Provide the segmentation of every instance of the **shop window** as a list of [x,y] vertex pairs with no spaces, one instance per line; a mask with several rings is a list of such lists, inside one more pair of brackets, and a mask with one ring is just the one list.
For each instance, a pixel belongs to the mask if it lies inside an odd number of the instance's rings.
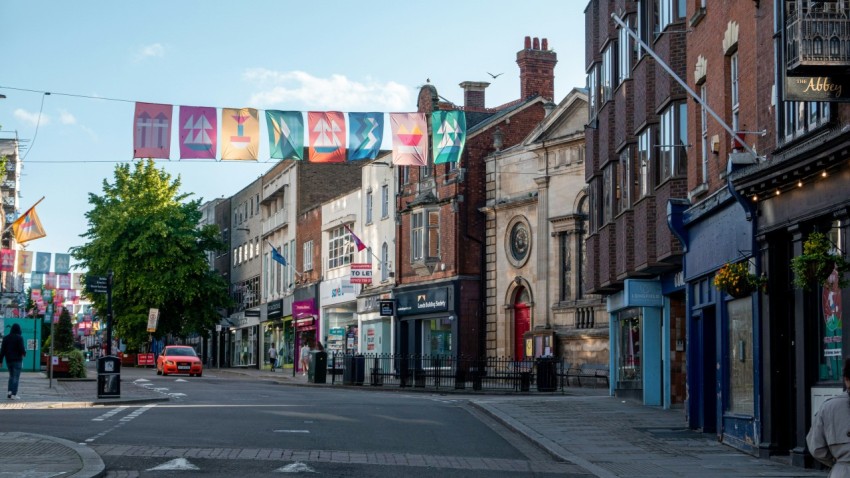
[[452,354],[452,321],[448,319],[437,319],[433,320],[422,320],[423,334],[423,355],[433,357],[437,356],[450,357]]
[[[821,316],[819,321],[820,343],[824,345],[819,351],[819,371],[818,378],[822,381],[841,381],[842,373],[842,313],[841,298],[843,291],[838,285],[837,277],[832,277],[827,282],[818,292],[821,299]],[[836,245],[840,245],[844,243],[843,233],[844,229],[841,221],[834,221],[828,233],[831,242]],[[843,251],[839,249],[831,251],[842,256]]]
[[632,309],[620,313],[618,333],[617,366],[617,389],[642,389],[642,353],[641,334],[642,320],[638,309]]

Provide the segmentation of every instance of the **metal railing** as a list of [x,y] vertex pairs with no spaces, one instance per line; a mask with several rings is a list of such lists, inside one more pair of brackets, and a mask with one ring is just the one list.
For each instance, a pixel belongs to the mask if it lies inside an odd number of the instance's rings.
[[507,392],[553,392],[571,386],[568,372],[574,370],[570,364],[562,359],[550,358],[519,360],[503,357],[476,358],[441,355],[351,354],[329,353],[327,363],[329,384],[356,385],[379,387],[414,387],[441,390],[494,391]]

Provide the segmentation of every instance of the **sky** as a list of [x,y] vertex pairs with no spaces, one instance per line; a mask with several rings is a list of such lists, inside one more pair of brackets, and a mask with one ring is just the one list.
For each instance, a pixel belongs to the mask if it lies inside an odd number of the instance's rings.
[[[559,59],[555,71],[555,102],[562,100],[573,87],[584,87],[584,11],[586,0],[430,0],[418,3],[383,1],[284,1],[152,0],[143,2],[26,0],[0,2],[0,38],[4,59],[0,74],[0,137],[18,136],[24,146],[19,205],[21,213],[44,196],[36,210],[48,236],[25,244],[30,251],[63,253],[84,243],[90,194],[102,195],[104,180],[112,184],[116,165],[132,163],[134,101],[176,105],[317,111],[413,112],[419,88],[429,80],[441,96],[462,106],[464,94],[458,84],[464,81],[487,81],[486,107],[494,107],[519,98],[520,87],[516,53],[522,49],[525,36],[546,38]],[[262,118],[259,161],[178,160],[177,131],[173,127],[171,160],[157,160],[157,165],[181,181],[181,191],[204,201],[233,195],[272,167]]]

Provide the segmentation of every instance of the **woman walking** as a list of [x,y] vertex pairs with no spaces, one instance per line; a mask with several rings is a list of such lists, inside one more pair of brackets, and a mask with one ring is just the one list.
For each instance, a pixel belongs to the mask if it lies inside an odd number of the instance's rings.
[[5,360],[9,373],[7,398],[15,400],[20,399],[18,392],[19,381],[23,359],[26,355],[26,353],[20,325],[16,323],[11,326],[10,334],[4,337],[0,346],[0,365]]

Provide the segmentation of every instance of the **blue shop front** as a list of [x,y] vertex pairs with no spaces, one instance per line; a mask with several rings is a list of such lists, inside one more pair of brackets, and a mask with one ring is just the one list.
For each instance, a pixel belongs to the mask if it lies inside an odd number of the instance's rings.
[[746,263],[752,273],[758,273],[757,246],[754,242],[753,222],[738,200],[725,188],[699,203],[682,209],[678,228],[674,228],[685,246],[684,277],[688,290],[687,325],[687,370],[688,398],[686,409],[689,427],[716,435],[721,442],[752,454],[757,454],[759,444],[760,344],[759,294],[755,290],[738,298],[717,290],[713,282],[717,271],[726,263]]

